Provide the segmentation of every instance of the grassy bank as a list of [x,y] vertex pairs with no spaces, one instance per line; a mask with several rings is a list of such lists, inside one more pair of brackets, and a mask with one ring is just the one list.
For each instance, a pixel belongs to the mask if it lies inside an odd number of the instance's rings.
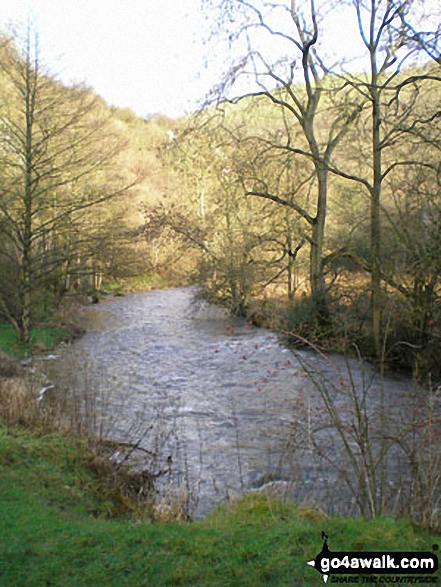
[[29,344],[18,343],[17,335],[12,325],[8,324],[0,324],[0,350],[6,353],[19,357],[25,357],[29,356],[35,352],[52,349],[62,341],[74,338],[78,334],[73,330],[62,326],[44,325],[32,329],[31,334],[31,340]]
[[1,587],[80,586],[144,586],[198,585],[202,586],[323,585],[321,576],[305,563],[320,552],[322,529],[328,533],[332,550],[429,550],[439,538],[420,531],[409,522],[381,518],[369,521],[327,517],[311,509],[273,501],[264,496],[255,494],[220,509],[202,521],[191,523],[167,523],[143,521],[140,511],[122,510],[94,470],[87,450],[56,433],[42,434],[15,427],[0,427],[0,583]]

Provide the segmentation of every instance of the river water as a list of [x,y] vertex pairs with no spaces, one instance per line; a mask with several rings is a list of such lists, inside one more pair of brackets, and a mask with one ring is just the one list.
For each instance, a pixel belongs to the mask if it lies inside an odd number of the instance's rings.
[[[356,388],[369,405],[366,409],[372,414],[382,398],[387,397],[389,414],[396,415],[411,390],[411,382],[396,377],[380,382],[369,367],[363,368],[353,360],[348,364],[339,356],[328,361],[306,350],[294,355],[280,343],[275,333],[229,316],[222,310],[196,298],[197,288],[190,287],[138,293],[110,299],[88,309],[91,327],[82,338],[59,352],[56,360],[46,361],[49,377],[57,383],[54,392],[74,398],[77,408],[88,414],[85,425],[93,427],[93,433],[140,447],[131,454],[132,466],[148,470],[157,477],[156,488],[163,500],[182,499],[196,517],[204,515],[218,503],[247,491],[271,486],[291,497],[330,511],[349,511],[354,501],[350,493],[344,493],[348,475],[335,464],[344,460],[329,432],[319,388],[322,383],[340,381],[343,389]],[[336,407],[350,420],[355,414],[346,393],[337,392],[334,398]],[[312,371],[320,374],[320,382],[314,386],[298,359],[308,363]],[[114,457],[123,459],[122,450]]]

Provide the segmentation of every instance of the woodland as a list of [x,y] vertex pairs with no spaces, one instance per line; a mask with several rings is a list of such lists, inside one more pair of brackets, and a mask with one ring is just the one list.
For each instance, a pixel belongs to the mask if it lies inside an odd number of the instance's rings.
[[439,30],[425,29],[418,19],[418,3],[405,0],[356,0],[350,5],[367,66],[358,70],[345,55],[336,60],[327,55],[324,33],[332,8],[310,2],[266,2],[262,0],[202,0],[213,18],[212,39],[226,39],[234,57],[198,112],[175,120],[158,114],[142,120],[130,110],[112,107],[84,85],[66,86],[45,66],[35,32],[2,34],[0,42],[0,322],[13,326],[19,342],[28,343],[34,326],[53,322],[66,299],[131,289],[197,283],[203,284],[203,296],[256,323],[278,329],[292,344],[312,344],[341,351],[354,350],[385,365],[406,369],[425,382],[440,379],[441,325],[441,139]]

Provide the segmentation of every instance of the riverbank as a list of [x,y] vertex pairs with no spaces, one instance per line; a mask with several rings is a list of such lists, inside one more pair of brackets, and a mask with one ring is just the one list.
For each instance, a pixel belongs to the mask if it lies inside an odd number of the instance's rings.
[[13,356],[21,358],[25,358],[37,353],[39,353],[54,349],[59,343],[75,340],[79,336],[81,331],[78,328],[68,327],[61,324],[43,324],[32,329],[31,334],[31,340],[29,344],[20,343],[18,342],[16,333],[11,324],[0,324],[0,351]]
[[0,584],[12,587],[68,586],[73,585],[163,586],[168,585],[235,586],[324,585],[321,576],[306,563],[317,555],[322,545],[321,531],[328,533],[331,550],[356,551],[429,551],[441,538],[422,531],[408,521],[379,518],[374,520],[328,517],[314,510],[272,500],[261,494],[249,495],[238,501],[219,508],[202,521],[192,523],[143,521],[139,510],[121,512],[111,493],[103,491],[102,480],[94,473],[87,450],[58,433],[42,433],[15,426],[0,426]]
[[153,273],[147,273],[126,280],[122,279],[116,282],[106,283],[100,291],[90,295],[67,295],[63,299],[56,310],[52,310],[49,315],[44,314],[44,321],[34,324],[31,330],[31,339],[28,344],[18,343],[16,331],[11,323],[0,323],[0,352],[22,359],[37,354],[53,350],[61,343],[69,343],[80,337],[89,328],[87,310],[90,305],[105,301],[110,298],[124,296],[131,293],[165,289],[183,285],[177,280],[173,282]]
[[[290,301],[275,288],[267,288],[264,293],[249,296],[239,305],[239,314],[253,324],[277,331],[286,345],[297,348],[310,348],[318,344],[323,351],[350,356],[362,356],[378,366],[379,370],[386,370],[391,373],[402,374],[412,377],[423,385],[439,385],[441,381],[441,364],[439,360],[441,345],[441,321],[434,308],[432,316],[428,311],[426,317],[423,310],[412,311],[408,303],[391,295],[384,308],[381,354],[376,352],[371,326],[371,309],[368,284],[355,275],[353,280],[347,280],[336,288],[329,296],[327,310],[321,318],[317,318],[314,300],[304,291],[298,292]],[[238,307],[230,298],[207,286],[203,294],[210,303],[217,304],[233,311]]]

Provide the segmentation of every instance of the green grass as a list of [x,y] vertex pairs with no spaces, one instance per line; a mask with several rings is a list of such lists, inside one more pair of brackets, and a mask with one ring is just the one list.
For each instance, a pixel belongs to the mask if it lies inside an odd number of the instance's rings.
[[21,429],[0,427],[0,587],[82,586],[171,586],[175,585],[202,586],[263,586],[324,585],[321,576],[305,563],[321,549],[321,531],[325,530],[330,536],[330,547],[334,550],[429,550],[437,538],[419,530],[409,522],[389,519],[366,520],[326,517],[310,509],[273,501],[256,494],[219,509],[204,520],[190,524],[141,522],[127,516],[110,520],[113,506],[98,479],[87,465],[89,457],[75,445],[56,433],[40,435]]
[[73,332],[66,328],[61,327],[57,328],[46,326],[37,327],[32,329],[31,334],[31,340],[30,344],[18,343],[16,333],[12,325],[6,324],[0,324],[0,349],[9,354],[20,357],[28,356],[37,350],[54,348],[62,340],[73,337]]

